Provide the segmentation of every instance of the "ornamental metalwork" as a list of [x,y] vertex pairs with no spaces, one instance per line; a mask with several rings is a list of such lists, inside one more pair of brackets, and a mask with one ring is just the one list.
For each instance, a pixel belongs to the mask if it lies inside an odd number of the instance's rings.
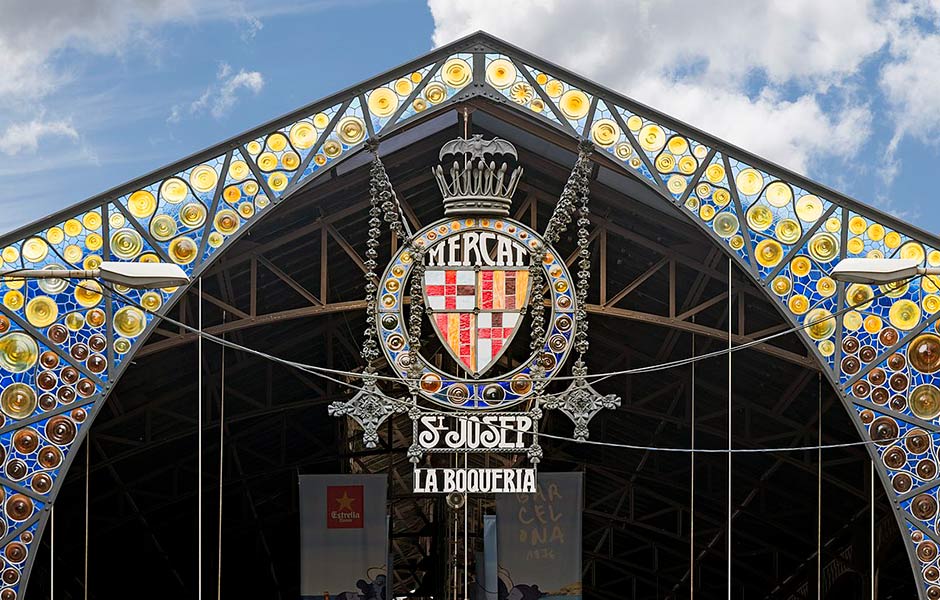
[[[584,139],[608,166],[634,175],[719,244],[795,325],[807,326],[801,333],[864,438],[879,442],[870,451],[901,527],[921,597],[940,597],[936,432],[940,431],[940,282],[927,278],[884,289],[836,283],[829,274],[841,257],[912,257],[925,266],[940,266],[940,239],[484,34],[475,34],[398,68],[11,233],[0,239],[3,268],[93,268],[102,260],[175,262],[197,277],[254,224],[309,183],[366,149],[366,139],[380,141],[474,97],[496,102],[576,143]],[[0,291],[0,463],[0,547],[3,557],[0,591],[4,598],[22,597],[40,538],[64,474],[96,413],[159,319],[186,291],[106,289],[93,282],[7,280]],[[417,284],[407,290],[414,309],[399,334],[411,350],[419,345],[425,295]],[[536,340],[551,341],[553,324],[535,303],[525,317]],[[379,220],[394,224],[395,200],[380,191]],[[538,295],[544,271],[534,265],[529,269],[530,298]],[[418,388],[403,397],[406,401],[449,402],[446,393],[431,400]],[[411,266],[412,281],[428,257],[418,251]],[[412,362],[413,382],[427,374],[421,361]],[[466,402],[487,402],[468,391]],[[533,390],[543,384],[533,367]],[[484,379],[468,378],[478,390]],[[369,377],[356,384],[370,390]],[[581,211],[577,193],[571,206]]]

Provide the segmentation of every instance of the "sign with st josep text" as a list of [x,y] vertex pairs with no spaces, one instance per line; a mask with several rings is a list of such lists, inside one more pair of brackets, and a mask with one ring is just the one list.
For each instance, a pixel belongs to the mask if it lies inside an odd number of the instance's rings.
[[423,414],[415,422],[415,438],[422,450],[443,451],[458,453],[477,452],[502,452],[515,453],[524,452],[533,439],[535,421],[528,413],[506,412],[479,415],[464,413],[445,413]]

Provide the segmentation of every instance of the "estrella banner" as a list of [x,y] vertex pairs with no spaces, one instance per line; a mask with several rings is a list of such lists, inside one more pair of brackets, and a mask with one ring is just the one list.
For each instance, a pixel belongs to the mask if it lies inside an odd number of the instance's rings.
[[536,494],[497,494],[496,499],[498,542],[498,600],[580,600],[582,595],[581,568],[581,515],[583,507],[583,473],[539,473]]
[[388,525],[386,505],[387,479],[385,475],[303,475],[299,477],[300,493],[301,561],[301,596],[303,600],[387,600]]

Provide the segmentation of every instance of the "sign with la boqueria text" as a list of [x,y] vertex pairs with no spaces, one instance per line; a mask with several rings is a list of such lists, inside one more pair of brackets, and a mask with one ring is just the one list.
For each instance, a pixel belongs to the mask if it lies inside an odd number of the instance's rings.
[[497,468],[415,468],[414,492],[422,493],[534,493],[536,489],[536,468],[503,469]]

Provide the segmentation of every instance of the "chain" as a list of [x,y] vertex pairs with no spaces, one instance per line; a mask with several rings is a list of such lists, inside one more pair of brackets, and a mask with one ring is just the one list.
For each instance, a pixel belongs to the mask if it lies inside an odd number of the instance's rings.
[[577,306],[576,321],[575,348],[578,353],[578,363],[583,362],[583,356],[586,352],[589,344],[587,332],[588,328],[588,321],[585,307],[587,299],[591,265],[589,245],[589,236],[587,228],[589,224],[589,187],[585,184],[580,191],[580,205],[578,210],[579,216],[577,223],[578,227],[577,240],[579,259],[577,276],[576,291]]
[[365,277],[366,324],[361,353],[367,373],[373,372],[372,362],[380,357],[376,338],[375,327],[377,282],[378,278],[376,273],[379,241],[382,221],[380,203],[381,191],[388,180],[384,176],[384,168],[376,154],[370,173],[370,197],[369,224],[365,265],[366,269]]
[[420,335],[425,309],[422,286],[425,270],[425,254],[423,250],[415,250],[413,254],[414,265],[410,282],[410,295],[409,320],[408,328],[410,361],[408,365],[408,375],[411,386],[415,386],[423,371],[419,357],[421,345]]

